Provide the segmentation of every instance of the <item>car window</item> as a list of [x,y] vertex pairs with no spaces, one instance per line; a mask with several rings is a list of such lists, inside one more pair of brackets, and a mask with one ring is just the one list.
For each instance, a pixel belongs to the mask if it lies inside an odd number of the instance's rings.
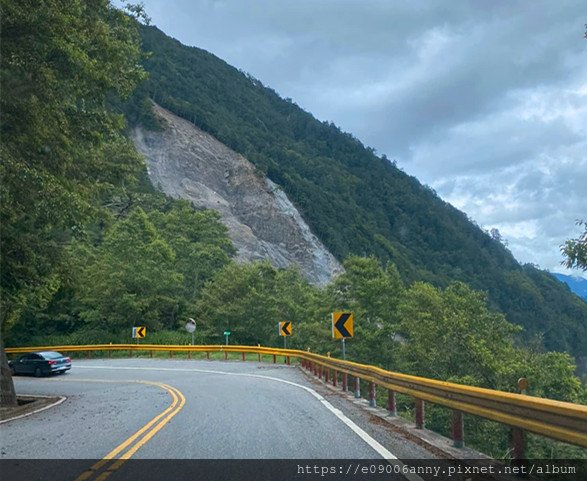
[[60,353],[52,351],[46,351],[48,352],[44,352],[40,353],[43,358],[46,359],[57,359],[63,357]]
[[37,359],[37,358],[36,354],[27,354],[22,357],[22,360],[30,360]]

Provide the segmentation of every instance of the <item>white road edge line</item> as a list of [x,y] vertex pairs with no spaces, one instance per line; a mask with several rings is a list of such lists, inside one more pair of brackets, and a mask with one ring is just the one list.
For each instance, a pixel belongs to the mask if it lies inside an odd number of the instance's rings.
[[[64,402],[68,398],[64,396],[60,396],[60,399],[53,403],[33,411],[17,416],[0,421],[0,424],[6,423],[14,420],[23,418],[43,411],[56,406]],[[29,394],[21,396],[26,397],[49,398],[56,397],[54,396],[29,395]]]
[[[79,368],[83,369],[134,370],[176,371],[185,372],[195,372],[233,376],[249,377],[272,380],[300,388],[306,391],[319,400],[322,405],[330,411],[383,458],[391,464],[396,465],[401,469],[405,465],[393,454],[345,415],[343,412],[336,408],[317,392],[313,389],[294,382],[274,377],[255,374],[243,373],[237,373],[221,371],[192,368],[166,368],[160,367],[154,368],[133,366],[135,367],[109,366],[84,366],[76,365],[76,369]],[[425,481],[419,476],[412,473],[400,473],[407,479],[411,481]]]

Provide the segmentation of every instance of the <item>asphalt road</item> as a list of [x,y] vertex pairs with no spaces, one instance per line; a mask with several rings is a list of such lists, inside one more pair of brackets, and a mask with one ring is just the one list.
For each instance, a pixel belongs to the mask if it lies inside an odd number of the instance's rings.
[[120,359],[116,360],[77,360],[68,374],[49,378],[15,377],[15,384],[18,394],[66,395],[66,401],[51,409],[0,425],[0,451],[2,459],[96,459],[124,456],[134,459],[335,459],[433,458],[431,454],[371,420],[370,416],[347,399],[310,379],[297,367],[250,362],[141,359]]

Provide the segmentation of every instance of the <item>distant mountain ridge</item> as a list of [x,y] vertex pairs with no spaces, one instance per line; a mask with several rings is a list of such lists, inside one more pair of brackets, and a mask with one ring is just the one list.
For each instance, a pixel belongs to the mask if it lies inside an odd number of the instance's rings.
[[555,273],[553,276],[568,286],[570,290],[583,299],[587,300],[587,279],[581,277],[575,276],[571,276],[562,274]]
[[456,280],[466,282],[473,288],[486,291],[492,307],[505,313],[509,321],[525,327],[524,339],[540,334],[547,349],[568,351],[577,356],[587,356],[587,303],[572,293],[549,274],[530,265],[521,266],[503,245],[489,236],[464,214],[438,197],[434,191],[403,172],[392,163],[331,123],[319,121],[290,101],[283,99],[260,82],[204,50],[185,46],[154,27],[142,27],[141,32],[144,50],[152,53],[143,63],[151,76],[141,87],[127,108],[129,123],[156,128],[158,123],[151,110],[149,98],[168,110],[192,123],[250,161],[258,171],[280,187],[295,206],[311,230],[339,261],[351,254],[377,256],[382,262],[393,261],[408,284],[421,279],[443,287]]

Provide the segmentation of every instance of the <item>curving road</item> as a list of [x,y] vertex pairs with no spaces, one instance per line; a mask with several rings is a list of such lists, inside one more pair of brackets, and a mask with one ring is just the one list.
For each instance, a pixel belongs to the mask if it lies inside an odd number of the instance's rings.
[[333,392],[310,379],[297,367],[249,362],[140,359],[76,361],[72,370],[66,375],[41,379],[25,377],[15,377],[16,390],[21,394],[63,395],[68,399],[59,406],[0,426],[0,449],[2,459],[95,459],[125,457],[135,459],[348,459],[432,458],[431,454],[371,420],[370,415],[338,393]]

